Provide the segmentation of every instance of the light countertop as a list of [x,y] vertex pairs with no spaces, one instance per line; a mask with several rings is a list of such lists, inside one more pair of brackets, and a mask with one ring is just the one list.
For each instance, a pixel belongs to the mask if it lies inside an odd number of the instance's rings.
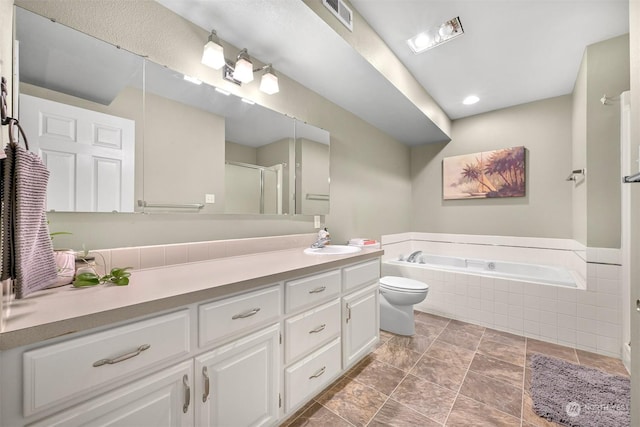
[[13,301],[4,307],[5,324],[0,336],[0,351],[34,343],[64,335],[86,330],[198,302],[221,297],[282,281],[378,257],[384,253],[382,249],[364,249],[358,253],[339,255],[308,255],[303,253],[303,248],[296,248],[164,267],[133,271],[128,286],[99,286],[87,288],[76,288],[67,286],[36,292],[23,299]]

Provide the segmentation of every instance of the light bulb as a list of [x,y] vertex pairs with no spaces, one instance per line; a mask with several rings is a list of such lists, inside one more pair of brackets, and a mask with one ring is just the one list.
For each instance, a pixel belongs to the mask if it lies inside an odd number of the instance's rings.
[[445,23],[440,26],[440,27],[438,32],[441,37],[445,39],[453,34],[454,30],[454,28],[450,21]]
[[431,37],[429,37],[429,35],[425,33],[422,33],[415,37],[413,44],[418,48],[422,48],[429,45],[432,41]]

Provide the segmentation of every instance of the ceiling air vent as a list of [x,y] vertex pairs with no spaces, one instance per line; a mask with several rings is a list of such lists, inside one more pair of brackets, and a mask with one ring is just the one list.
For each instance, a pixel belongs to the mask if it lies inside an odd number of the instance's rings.
[[323,4],[347,27],[351,32],[353,29],[352,10],[341,0],[323,0]]

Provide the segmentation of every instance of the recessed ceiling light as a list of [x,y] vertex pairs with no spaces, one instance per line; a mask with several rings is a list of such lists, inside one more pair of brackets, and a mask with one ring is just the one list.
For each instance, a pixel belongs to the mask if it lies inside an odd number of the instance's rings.
[[471,105],[476,103],[480,100],[478,96],[474,95],[469,95],[471,96],[467,96],[463,101],[463,104],[466,105]]

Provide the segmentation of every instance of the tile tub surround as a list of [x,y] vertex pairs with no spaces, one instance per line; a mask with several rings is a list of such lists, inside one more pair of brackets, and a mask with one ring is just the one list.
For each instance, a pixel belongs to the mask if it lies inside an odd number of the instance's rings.
[[409,337],[400,336],[381,331],[381,341],[377,350],[341,377],[280,426],[311,426],[468,426],[472,425],[530,427],[558,426],[539,417],[533,411],[529,394],[530,376],[528,361],[532,354],[539,353],[564,359],[574,363],[597,368],[612,374],[627,375],[626,370],[618,359],[548,343],[442,317],[416,312],[416,335]]
[[[613,357],[620,358],[623,346],[622,331],[622,318],[621,271],[619,250],[590,248],[583,251],[575,242],[558,239],[543,239],[488,236],[438,235],[425,233],[406,233],[398,235],[383,236],[384,259],[397,259],[399,254],[407,255],[416,250],[437,254],[509,261],[545,263],[569,267],[581,264],[584,271],[586,289],[570,289],[474,275],[408,267],[389,266],[383,263],[382,275],[399,275],[423,281],[430,285],[429,296],[416,309],[553,343],[560,344]],[[552,249],[544,249],[545,244]]]
[[291,249],[278,250],[142,270],[132,271],[129,287],[99,286],[82,289],[66,286],[37,292],[24,299],[12,301],[11,305],[5,306],[6,324],[0,335],[0,351],[42,341],[67,334],[101,327],[209,299],[220,298],[272,284],[284,280],[379,257],[384,253],[379,249],[364,249],[359,253],[321,257],[303,254],[304,246]]

